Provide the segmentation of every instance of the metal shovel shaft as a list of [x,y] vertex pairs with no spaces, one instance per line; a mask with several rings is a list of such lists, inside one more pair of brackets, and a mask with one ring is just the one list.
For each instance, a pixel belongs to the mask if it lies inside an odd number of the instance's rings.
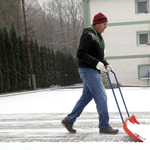
[[116,75],[114,72],[115,71],[110,71],[113,73],[117,84],[122,98],[124,104],[128,117],[130,117],[126,104],[123,96],[118,82]]
[[[108,72],[106,72],[110,85],[115,99],[119,112],[123,123],[124,125],[124,121],[119,105],[115,94],[110,78]],[[123,102],[128,116],[129,118],[129,113],[126,106],[122,93],[120,87],[115,73],[113,73],[115,72],[111,70],[111,71],[114,75],[115,79],[119,89]]]

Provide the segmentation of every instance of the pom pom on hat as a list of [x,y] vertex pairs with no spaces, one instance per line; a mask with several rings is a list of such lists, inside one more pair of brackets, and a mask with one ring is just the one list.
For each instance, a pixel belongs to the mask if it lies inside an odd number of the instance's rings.
[[93,19],[93,25],[104,23],[104,22],[108,22],[107,18],[104,14],[100,13],[99,13],[95,15]]

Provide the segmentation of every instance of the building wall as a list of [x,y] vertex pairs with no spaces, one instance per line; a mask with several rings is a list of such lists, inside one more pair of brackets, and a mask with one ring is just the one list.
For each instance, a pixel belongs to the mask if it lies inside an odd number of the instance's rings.
[[[115,72],[116,72],[119,82],[124,85],[131,85],[142,86],[147,84],[147,80],[141,80],[139,77],[139,66],[144,65],[150,65],[150,45],[145,45],[139,46],[138,43],[138,32],[144,31],[149,32],[150,32],[150,13],[145,13],[137,14],[136,11],[137,6],[136,5],[136,0],[89,0],[88,5],[89,3],[89,9],[88,11],[90,15],[89,17],[92,23],[93,16],[99,12],[103,13],[107,16],[108,20],[108,26],[107,28],[102,35],[103,35],[105,42],[106,48],[106,52],[105,54],[108,61],[113,67]],[[113,79],[112,77],[112,81],[115,82]],[[149,0],[148,1],[148,6],[149,4]],[[149,5],[148,10],[150,7]]]
[[142,16],[142,20],[150,20],[149,16],[150,16],[149,14],[140,14],[136,15],[136,0],[89,0],[90,6],[90,17],[93,18],[93,17],[96,13],[101,12],[105,14],[108,17],[109,23],[118,22],[122,22],[137,21],[141,21],[141,18]]

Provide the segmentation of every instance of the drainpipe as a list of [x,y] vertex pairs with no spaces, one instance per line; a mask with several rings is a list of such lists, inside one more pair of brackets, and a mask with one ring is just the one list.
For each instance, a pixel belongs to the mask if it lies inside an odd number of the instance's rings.
[[88,7],[87,3],[90,1],[88,0],[83,1],[86,3],[84,3],[85,7],[85,25],[88,26]]

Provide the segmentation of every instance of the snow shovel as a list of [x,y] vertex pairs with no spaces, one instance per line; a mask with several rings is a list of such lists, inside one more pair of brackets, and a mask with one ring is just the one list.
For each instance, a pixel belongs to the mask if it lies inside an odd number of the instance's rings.
[[128,135],[134,139],[138,141],[144,142],[145,139],[138,134],[134,132],[131,131],[128,127],[129,124],[139,125],[140,124],[137,120],[134,115],[132,115],[130,116],[126,105],[121,91],[116,75],[114,72],[114,71],[111,70],[111,71],[114,75],[118,88],[120,92],[120,94],[122,98],[124,105],[124,106],[126,110],[126,112],[128,116],[128,118],[124,120],[119,106],[114,90],[111,82],[110,79],[108,72],[106,72],[111,88],[116,102],[122,121],[123,125],[123,128]]

